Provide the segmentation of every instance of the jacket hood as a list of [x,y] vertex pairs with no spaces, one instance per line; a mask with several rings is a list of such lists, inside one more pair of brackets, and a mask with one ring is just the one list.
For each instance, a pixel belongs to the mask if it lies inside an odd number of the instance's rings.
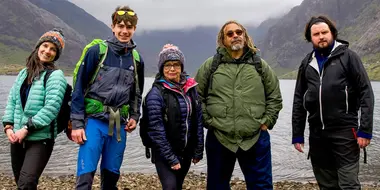
[[344,52],[344,50],[348,48],[349,47],[349,43],[347,41],[341,40],[337,40],[336,39],[335,44],[332,50],[330,55],[331,57],[334,56],[338,55]]
[[165,88],[176,91],[180,93],[181,93],[182,89],[185,93],[190,89],[198,84],[195,80],[195,79],[190,77],[190,76],[185,73],[182,73],[180,83],[175,83],[166,80],[159,74],[156,75],[156,80],[153,82],[163,85]]
[[123,43],[118,40],[115,36],[112,37],[106,40],[107,44],[108,43],[112,50],[119,54],[124,54],[126,51],[127,50],[135,48],[136,46],[135,42],[131,39],[129,43]]
[[[218,47],[217,49],[217,53],[222,55],[222,62],[236,62],[238,60],[236,59],[232,58],[230,54],[229,53],[226,48],[222,47]],[[244,52],[242,56],[238,59],[239,60],[243,61],[247,59],[245,58],[252,57],[252,55],[257,54],[253,52],[248,49],[250,48],[244,47]]]

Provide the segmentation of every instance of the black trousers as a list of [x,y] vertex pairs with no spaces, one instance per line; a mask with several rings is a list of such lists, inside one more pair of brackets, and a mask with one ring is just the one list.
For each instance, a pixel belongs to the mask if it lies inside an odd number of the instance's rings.
[[18,187],[17,190],[33,190],[37,189],[38,181],[50,157],[53,150],[54,141],[49,139],[48,140],[34,141],[25,141],[21,143],[11,144],[10,148],[11,150],[11,160],[12,168],[16,183]]
[[192,159],[191,156],[186,156],[180,159],[181,169],[177,170],[172,170],[170,165],[159,155],[159,152],[153,150],[153,155],[151,155],[155,157],[155,164],[156,168],[162,187],[163,190],[182,190],[182,186],[185,178],[189,170],[191,163]]
[[311,129],[309,141],[310,145],[310,156],[314,174],[319,186],[321,190],[357,190],[361,189],[360,183],[358,179],[360,150],[356,139],[355,132],[356,134],[355,128],[344,128],[346,129],[332,130],[319,130]]

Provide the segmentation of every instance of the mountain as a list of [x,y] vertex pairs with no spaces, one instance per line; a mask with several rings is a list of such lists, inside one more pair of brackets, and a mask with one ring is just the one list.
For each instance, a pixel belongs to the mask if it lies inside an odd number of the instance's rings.
[[[258,45],[259,44],[264,40],[270,28],[276,24],[280,19],[278,18],[270,18],[268,19],[263,21],[261,24],[254,28],[250,28],[248,29],[251,36],[252,36],[255,43],[256,44]],[[254,31],[251,31],[252,30]]]
[[[112,34],[110,29],[104,24],[97,20],[81,9],[73,4],[65,0],[16,0],[1,0],[0,5],[0,65],[12,64],[25,65],[25,60],[30,53],[34,48],[35,44],[41,35],[47,31],[55,27],[63,29],[66,41],[66,47],[58,63],[60,67],[65,68],[72,69],[77,60],[80,56],[83,46],[89,42],[88,36],[94,37],[99,36],[98,38]],[[70,15],[76,16],[70,19]]]
[[89,41],[95,38],[100,38],[104,39],[111,35],[112,35],[111,29],[106,25],[82,9],[76,6],[76,5],[65,0],[28,0],[34,4],[38,7],[46,10],[60,18],[63,21],[78,32],[86,37],[87,41]]
[[[360,55],[371,78],[380,81],[380,0],[304,0],[300,5],[293,8],[285,15],[278,18],[267,19],[258,26],[246,26],[256,45],[260,50],[263,57],[275,70],[279,75],[295,70],[304,56],[312,49],[311,44],[306,42],[303,35],[305,24],[311,16],[323,14],[328,16],[336,22],[339,32],[339,38],[350,41],[350,47]],[[65,69],[70,73],[73,69],[75,64],[79,57],[84,46],[91,40],[95,38],[105,39],[113,34],[108,26],[72,3],[66,0],[0,0],[0,45],[0,67],[11,64],[25,65],[25,59],[30,53],[39,37],[45,32],[54,27],[62,28],[66,38],[66,48],[59,62],[60,67]],[[172,43],[180,47],[186,58],[185,69],[189,74],[194,75],[201,64],[216,52],[216,39],[220,26],[200,26],[184,30],[164,29],[145,31],[140,31],[138,27],[133,39],[137,45],[137,49],[145,62],[146,76],[153,76],[157,71],[158,54],[165,43]],[[294,72],[285,76],[294,77]],[[20,68],[11,66],[6,68]]]
[[326,15],[336,22],[339,33],[338,38],[349,41],[350,43],[350,48],[357,52],[362,58],[368,68],[377,63],[380,57],[380,0],[304,0],[300,5],[295,7],[286,15],[281,18],[272,26],[269,29],[265,39],[258,44],[262,51],[263,57],[275,67],[279,68],[293,69],[297,68],[304,56],[312,50],[311,44],[306,42],[303,33],[306,22],[314,15]]
[[[0,68],[10,64],[25,65],[25,59],[30,53],[39,37],[45,32],[55,27],[61,28],[64,32],[66,40],[66,47],[58,63],[60,67],[65,69],[70,73],[79,57],[84,46],[95,38],[107,39],[112,33],[109,27],[67,0],[2,0],[0,3],[0,15],[2,19],[0,21]],[[216,52],[216,36],[219,31],[219,27],[197,27],[185,30],[173,30],[169,29],[163,30],[141,31],[137,30],[133,39],[137,44],[137,49],[145,62],[146,76],[153,76],[157,71],[157,67],[158,55],[161,50],[163,45],[167,43],[173,43],[179,46],[184,53],[186,58],[185,70],[190,74],[194,74],[202,63]],[[251,34],[256,34],[256,27],[247,27]]]
[[[139,33],[137,31],[133,38],[137,44],[137,48],[142,55],[145,63],[146,63],[146,75],[151,76],[157,72],[158,55],[165,43],[172,43],[178,46],[185,55],[185,71],[194,76],[201,64],[208,58],[212,56],[216,53],[216,42],[218,33],[220,28],[212,26],[200,26],[185,30],[156,30]],[[253,26],[247,26],[247,29],[251,36],[254,36],[259,29]]]
[[137,48],[142,55],[144,60],[146,64],[146,72],[147,76],[150,76],[157,72],[158,54],[162,49],[163,45],[167,43],[171,43],[177,45],[185,55],[185,71],[191,74],[195,74],[196,71],[203,62],[209,57],[213,55],[216,51],[216,37],[218,32],[218,28],[214,27],[197,27],[192,29],[186,30],[167,30],[159,31],[161,30],[138,33],[134,35],[134,39],[137,44]]

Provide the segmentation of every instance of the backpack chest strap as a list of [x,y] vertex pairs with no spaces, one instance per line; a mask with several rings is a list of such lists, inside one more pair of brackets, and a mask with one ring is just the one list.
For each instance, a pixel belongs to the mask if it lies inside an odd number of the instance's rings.
[[113,129],[116,122],[116,131],[117,141],[120,142],[121,140],[120,132],[121,128],[120,120],[121,118],[120,113],[120,109],[107,106],[103,106],[104,112],[108,112],[109,114],[109,122],[108,135],[112,137],[113,135]]

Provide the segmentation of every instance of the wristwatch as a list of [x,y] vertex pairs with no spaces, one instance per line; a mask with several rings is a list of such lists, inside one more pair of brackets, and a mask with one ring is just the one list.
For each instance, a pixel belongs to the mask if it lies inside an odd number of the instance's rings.
[[28,132],[28,126],[26,125],[25,124],[22,128],[27,130]]

